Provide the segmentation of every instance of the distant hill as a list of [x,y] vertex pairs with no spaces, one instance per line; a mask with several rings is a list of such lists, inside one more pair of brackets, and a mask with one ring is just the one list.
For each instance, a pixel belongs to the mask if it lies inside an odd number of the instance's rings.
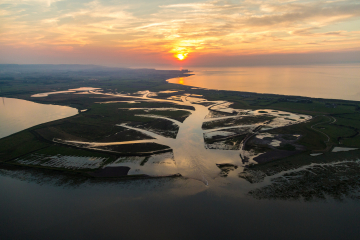
[[93,70],[124,70],[127,68],[112,68],[96,65],[92,65],[70,64],[0,64],[0,71],[25,71],[30,72],[35,71],[39,71],[43,72],[48,71],[74,71]]

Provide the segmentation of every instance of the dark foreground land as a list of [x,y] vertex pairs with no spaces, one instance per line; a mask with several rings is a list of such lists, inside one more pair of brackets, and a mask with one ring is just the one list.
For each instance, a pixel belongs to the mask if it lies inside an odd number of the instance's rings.
[[[342,194],[348,194],[359,187],[360,169],[355,161],[360,158],[359,150],[334,153],[330,151],[336,146],[360,148],[360,103],[355,101],[320,99],[292,96],[198,89],[187,86],[167,83],[167,79],[177,77],[185,77],[192,73],[185,71],[161,71],[149,69],[116,69],[93,66],[82,66],[0,65],[0,96],[24,99],[42,103],[69,106],[79,109],[78,115],[33,127],[0,140],[0,160],[5,167],[13,166],[30,167],[20,163],[17,159],[32,156],[50,156],[63,155],[97,157],[106,159],[104,165],[124,155],[150,155],[158,152],[171,151],[167,146],[154,143],[111,147],[96,150],[84,149],[53,142],[53,139],[67,139],[86,142],[116,142],[146,139],[152,138],[144,134],[115,125],[124,123],[144,129],[148,129],[167,137],[176,138],[178,128],[168,120],[138,117],[146,110],[128,111],[130,98],[107,96],[92,94],[56,94],[40,98],[32,98],[31,95],[38,93],[66,90],[81,87],[101,88],[105,93],[127,93],[134,94],[139,91],[147,90],[154,92],[176,89],[181,93],[161,93],[155,98],[166,98],[181,94],[197,94],[210,101],[222,100],[232,102],[231,109],[271,109],[311,115],[312,119],[302,123],[269,130],[268,133],[287,138],[288,143],[277,150],[296,153],[274,158],[269,161],[261,161],[256,165],[250,165],[238,176],[252,183],[262,182],[265,177],[275,175],[281,172],[296,169],[313,164],[319,164],[301,172],[293,173],[275,180],[274,185],[249,192],[257,198],[298,198],[306,196],[310,199],[314,197],[322,198],[326,194],[331,194],[338,198]],[[137,108],[177,108],[178,111],[157,110],[150,112],[182,122],[189,114],[190,107],[168,103],[150,102],[135,103]],[[119,176],[128,177],[126,169],[118,169],[119,175],[112,173],[107,175],[95,169],[76,169],[45,167],[40,164],[30,166],[39,169],[51,169],[90,177]],[[266,148],[269,153],[269,160],[274,149],[270,149],[249,138],[246,147],[255,151]],[[239,134],[224,140],[231,144],[240,144],[247,136]],[[230,124],[226,122],[208,123],[203,126],[204,129],[217,127],[217,124]],[[307,189],[298,190],[296,186],[300,184],[313,184]],[[268,117],[246,120],[251,122],[272,120]],[[288,138],[292,135],[300,135],[299,139],[293,140]],[[101,104],[114,100],[116,104]],[[323,153],[313,158],[312,153]],[[225,139],[212,139],[211,143],[218,141]],[[331,165],[339,161],[343,163],[335,166]],[[344,180],[345,175],[352,176]],[[227,114],[214,112],[216,114]]]

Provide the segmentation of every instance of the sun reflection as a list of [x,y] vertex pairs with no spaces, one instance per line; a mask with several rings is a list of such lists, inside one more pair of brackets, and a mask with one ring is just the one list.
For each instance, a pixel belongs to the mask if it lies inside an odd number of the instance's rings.
[[180,84],[184,84],[183,78],[179,78],[178,84],[179,83]]

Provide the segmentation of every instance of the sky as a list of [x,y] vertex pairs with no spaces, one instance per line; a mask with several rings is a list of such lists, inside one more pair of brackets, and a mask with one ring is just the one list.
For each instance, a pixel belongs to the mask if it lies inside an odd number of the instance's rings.
[[303,64],[326,64],[360,62],[360,0],[311,1],[271,0],[216,1],[170,0],[159,1],[129,0],[0,0],[0,63],[32,64],[37,63],[68,64],[96,64],[108,66],[130,67],[157,66],[225,66]]

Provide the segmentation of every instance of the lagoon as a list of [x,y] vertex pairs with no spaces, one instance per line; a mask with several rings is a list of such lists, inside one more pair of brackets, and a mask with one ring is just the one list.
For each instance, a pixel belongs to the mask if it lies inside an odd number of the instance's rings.
[[0,138],[8,136],[12,134],[36,125],[72,116],[78,113],[77,109],[65,106],[52,105],[46,104],[41,104],[29,101],[19,99],[2,97],[0,101]]

